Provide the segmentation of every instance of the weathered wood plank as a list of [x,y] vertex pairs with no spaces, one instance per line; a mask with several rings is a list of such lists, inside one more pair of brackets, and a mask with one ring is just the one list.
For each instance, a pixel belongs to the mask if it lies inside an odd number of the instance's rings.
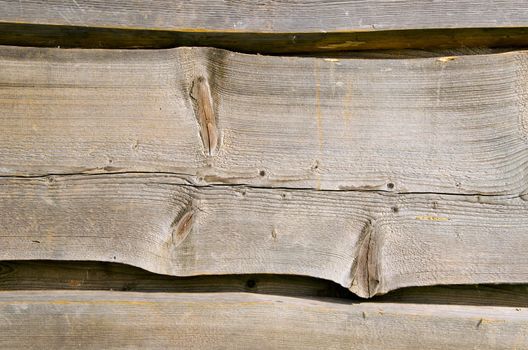
[[[330,281],[302,276],[282,275],[237,275],[178,277],[156,274],[131,266],[113,263],[77,261],[39,261],[6,261],[0,262],[0,290],[56,290],[60,289],[79,290],[103,290],[149,292],[247,292],[302,297],[337,297],[351,299],[355,296],[344,288]],[[510,304],[505,306],[525,306],[519,295],[512,293],[515,297],[509,299]],[[490,300],[490,306],[494,303]],[[515,291],[512,286],[510,290]]]
[[[186,48],[154,51],[67,50],[2,47],[0,51],[0,174],[20,176],[65,173],[135,172],[168,172],[184,175],[195,184],[247,184],[258,186],[330,189],[373,189],[400,192],[431,192],[497,194],[518,194],[527,191],[526,83],[527,52],[516,52],[492,55],[399,60],[335,59],[253,56],[206,48]],[[203,122],[205,105],[212,109],[212,130]],[[210,152],[204,136],[211,131],[216,139],[214,153]],[[193,96],[192,89],[200,80],[204,98]]]
[[138,347],[153,349],[180,348],[201,349],[205,348],[314,349],[406,349],[525,349],[528,345],[528,310],[522,308],[362,303],[358,304],[262,295],[230,293],[222,294],[185,294],[102,292],[0,292],[0,347],[13,349],[52,348],[86,348],[103,349]]
[[[330,281],[300,276],[287,275],[219,275],[184,277],[178,277],[156,274],[131,266],[113,263],[74,261],[39,261],[8,261],[0,262],[0,290],[104,290],[144,292],[177,292],[181,293],[198,292],[247,292],[299,297],[336,297],[357,300],[348,290]],[[528,284],[512,285],[456,285],[402,288],[373,298],[374,302],[468,305],[523,307],[528,307]]]
[[176,2],[168,0],[155,0],[148,3],[138,0],[131,1],[119,0],[109,2],[97,0],[78,0],[74,2],[63,0],[20,2],[12,0],[2,0],[0,4],[1,22],[104,27],[111,28],[171,30],[182,31],[273,33],[288,33],[358,31],[461,28],[475,28],[528,27],[528,4],[521,0],[463,0],[429,1],[409,0],[395,1],[355,1],[351,0],[336,2],[296,0],[296,1],[263,3],[255,0],[236,2],[197,0],[182,2]]
[[331,280],[362,296],[380,294],[400,287],[445,284],[528,283],[528,258],[525,253],[528,240],[526,233],[528,204],[519,197],[456,196],[450,195],[399,195],[375,192],[298,190],[249,188],[238,186],[217,186],[197,188],[180,184],[181,180],[172,176],[108,175],[101,174],[24,179],[2,178],[0,185],[0,260],[52,259],[57,260],[90,260],[119,262],[140,267],[154,272],[182,276],[213,274],[241,274],[264,273],[304,275]]

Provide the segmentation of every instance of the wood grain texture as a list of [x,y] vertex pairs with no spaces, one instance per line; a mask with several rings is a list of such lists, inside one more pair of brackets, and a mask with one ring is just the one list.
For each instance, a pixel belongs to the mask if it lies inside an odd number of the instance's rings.
[[367,303],[355,304],[285,297],[233,293],[217,294],[185,294],[101,292],[61,292],[0,292],[0,347],[13,349],[52,348],[83,348],[106,349],[139,347],[153,349],[180,348],[201,349],[206,348],[229,349],[235,348],[284,349],[388,349],[525,349],[528,345],[528,310],[523,308],[487,307]]
[[[127,172],[167,172],[185,176],[192,184],[246,184],[254,186],[354,190],[384,190],[396,192],[433,192],[471,194],[522,194],[527,190],[526,83],[527,52],[515,52],[492,55],[389,60],[342,59],[254,56],[207,48],[184,48],[154,51],[68,50],[2,47],[0,51],[0,161],[0,174],[7,176],[84,173]],[[196,117],[201,109],[192,95],[193,82],[200,77],[207,79],[214,116],[217,147],[212,156],[202,140],[203,128]]]
[[[526,210],[528,205],[521,197],[456,196],[450,195],[397,195],[385,193],[349,191],[325,191],[251,188],[240,186],[217,186],[197,188],[181,184],[182,180],[173,176],[109,175],[102,174],[21,179],[2,178],[0,185],[0,260],[89,260],[119,262],[136,266],[158,273],[182,276],[217,274],[245,274],[262,273],[303,275],[331,280],[365,297],[386,292],[401,287],[443,284],[528,283],[528,262],[525,250],[528,243]],[[191,222],[187,225],[180,225],[180,221]]]
[[77,0],[73,2],[64,0],[38,0],[28,1],[2,0],[0,4],[1,22],[86,26],[115,28],[168,30],[176,31],[274,33],[340,32],[392,30],[466,28],[528,27],[528,4],[521,0],[465,0],[423,1],[415,0],[381,1],[372,0],[362,1],[349,0],[336,2],[299,0],[283,2],[262,2],[254,0],[235,2],[216,0],[197,0],[182,2],[176,2],[168,0],[158,0],[146,2],[138,0],[129,1],[119,0],[110,2],[99,0]]

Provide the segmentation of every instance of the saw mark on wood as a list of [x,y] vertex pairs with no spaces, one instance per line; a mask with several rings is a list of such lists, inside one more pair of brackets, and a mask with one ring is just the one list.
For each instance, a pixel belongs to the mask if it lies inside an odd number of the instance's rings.
[[210,86],[208,81],[205,77],[201,76],[194,80],[191,90],[191,96],[194,101],[195,114],[200,126],[200,133],[204,148],[209,156],[213,156],[217,153],[219,146],[219,132],[217,126]]

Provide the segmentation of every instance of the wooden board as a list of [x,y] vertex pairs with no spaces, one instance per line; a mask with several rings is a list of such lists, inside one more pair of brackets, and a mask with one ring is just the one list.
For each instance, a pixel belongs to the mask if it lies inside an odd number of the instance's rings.
[[[383,190],[395,192],[423,192],[519,195],[527,190],[526,81],[527,52],[517,52],[489,55],[391,60],[341,59],[253,56],[206,48],[185,48],[157,51],[71,50],[1,47],[0,55],[0,174],[7,176],[27,176],[53,174],[125,172],[173,173],[185,177],[192,184],[247,184],[252,186],[349,190]],[[208,143],[206,136],[214,139],[214,145]]]
[[98,0],[81,0],[71,1],[61,0],[21,2],[12,0],[2,0],[0,4],[3,22],[104,27],[115,28],[169,30],[180,31],[272,33],[288,33],[394,30],[462,28],[528,27],[528,4],[521,0],[462,0],[432,1],[406,0],[396,1],[356,1],[350,0],[338,2],[318,1],[297,1],[263,3],[255,0],[240,2],[229,2],[218,0],[196,0],[184,2],[176,2],[168,0],[155,0],[150,2],[117,0],[110,3]]
[[126,263],[159,273],[183,276],[210,274],[240,274],[263,273],[304,275],[332,280],[362,296],[370,296],[402,287],[443,284],[528,283],[528,258],[525,253],[528,240],[526,233],[528,204],[520,197],[464,196],[425,194],[400,195],[355,191],[325,191],[251,188],[242,186],[215,186],[199,188],[181,184],[181,179],[167,175],[102,175],[53,176],[40,178],[2,178],[0,185],[0,260],[50,259],[57,260],[94,260]]
[[364,303],[358,304],[262,295],[230,293],[220,294],[180,294],[116,292],[0,292],[0,347],[9,349],[78,348],[110,349],[139,347],[153,349],[181,348],[198,349],[210,348],[221,349],[243,348],[276,349],[411,349],[525,349],[528,345],[528,310],[523,308],[487,307]]

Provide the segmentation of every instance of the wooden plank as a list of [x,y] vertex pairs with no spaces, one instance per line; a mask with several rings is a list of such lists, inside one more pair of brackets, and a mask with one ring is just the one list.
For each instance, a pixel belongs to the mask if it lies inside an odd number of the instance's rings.
[[96,27],[185,31],[271,33],[292,33],[390,30],[472,28],[528,27],[528,4],[521,0],[462,0],[432,1],[406,0],[396,1],[378,1],[374,0],[358,1],[349,0],[337,2],[300,0],[285,2],[262,3],[255,0],[239,3],[216,0],[195,0],[182,3],[168,0],[155,0],[150,2],[117,0],[111,3],[95,0],[78,0],[74,2],[63,0],[20,2],[13,0],[2,0],[0,4],[3,22],[60,25],[92,26]]
[[[268,275],[264,274],[254,275],[219,275],[184,277],[178,277],[156,274],[137,268],[122,264],[80,261],[38,261],[8,261],[0,262],[0,290],[56,290],[60,289],[77,290],[104,290],[146,292],[177,292],[181,293],[198,292],[247,292],[302,297],[337,297],[351,299],[355,297],[346,289],[330,281],[302,276]],[[510,306],[523,306],[520,294],[510,299]]]
[[[337,297],[349,300],[360,300],[344,288],[327,280],[291,275],[219,275],[184,277],[178,277],[156,274],[124,264],[80,261],[38,261],[10,261],[0,262],[0,290],[104,290],[144,292],[176,292],[180,293],[199,292],[247,292],[299,297]],[[514,285],[455,285],[405,288],[396,290],[381,296],[376,296],[372,300],[376,302],[428,304],[469,305],[523,307],[528,307],[528,284]]]
[[[187,48],[153,51],[68,50],[3,47],[0,51],[0,148],[0,174],[10,176],[80,173],[132,172],[165,172],[183,175],[193,184],[246,184],[254,186],[329,189],[383,190],[397,192],[432,192],[474,194],[516,194],[525,193],[528,158],[525,118],[527,52],[518,52],[490,55],[399,60],[335,59],[253,56],[206,48]],[[203,107],[212,108],[213,131],[217,143],[211,154],[204,138]],[[200,84],[203,97],[193,96],[193,87]]]
[[105,349],[139,347],[153,349],[179,348],[200,349],[206,348],[313,349],[459,349],[525,349],[528,345],[528,309],[521,308],[363,303],[359,304],[240,293],[187,294],[101,292],[0,292],[0,347],[13,349],[52,348],[84,348]]
[[526,233],[528,204],[521,197],[465,196],[422,194],[397,195],[388,193],[349,191],[325,191],[251,188],[240,186],[217,186],[198,188],[180,184],[182,180],[169,175],[147,176],[139,174],[119,175],[53,176],[42,178],[2,178],[0,185],[0,260],[88,260],[120,262],[158,273],[181,276],[219,274],[244,274],[263,273],[303,275],[331,280],[365,297],[403,287],[443,284],[528,283],[528,258],[525,253],[528,240]]

